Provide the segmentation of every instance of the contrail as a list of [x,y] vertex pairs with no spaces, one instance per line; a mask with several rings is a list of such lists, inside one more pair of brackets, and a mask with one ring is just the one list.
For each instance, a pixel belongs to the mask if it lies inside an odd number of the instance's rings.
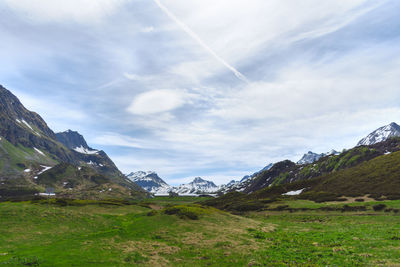
[[181,21],[165,6],[158,0],[153,0],[160,9],[171,19],[181,27],[184,32],[185,32],[192,38],[207,51],[216,59],[227,68],[239,79],[247,83],[249,83],[248,79],[241,73],[218,55],[194,32],[186,25]]

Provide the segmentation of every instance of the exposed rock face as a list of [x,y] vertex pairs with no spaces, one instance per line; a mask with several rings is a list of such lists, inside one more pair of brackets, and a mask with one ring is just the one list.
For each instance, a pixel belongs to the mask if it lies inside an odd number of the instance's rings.
[[87,145],[86,141],[82,135],[75,131],[69,130],[60,133],[56,133],[56,137],[58,141],[65,145],[67,147],[71,149],[74,149],[82,147],[84,149],[89,150],[93,150]]

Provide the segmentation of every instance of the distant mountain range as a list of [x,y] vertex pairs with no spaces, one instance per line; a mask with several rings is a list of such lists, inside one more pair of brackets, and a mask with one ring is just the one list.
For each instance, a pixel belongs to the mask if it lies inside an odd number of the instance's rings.
[[0,84],[0,199],[11,197],[32,195],[36,193],[43,192],[46,187],[53,187],[57,194],[72,197],[76,196],[93,198],[146,196],[145,191],[122,174],[104,151],[100,151],[90,148],[84,139],[79,133],[71,131],[55,134],[38,114],[27,110],[18,99],[18,98]]
[[221,189],[211,181],[205,180],[199,177],[194,178],[192,182],[178,186],[170,186],[153,171],[136,171],[138,172],[133,172],[127,175],[128,178],[149,192],[156,195],[168,195],[170,191],[176,193],[180,195],[194,195],[214,193]]
[[164,180],[160,178],[156,172],[152,171],[141,171],[133,172],[127,175],[126,175],[129,179],[137,184],[147,191],[156,195],[166,195],[170,192],[178,193],[180,195],[190,195],[209,194],[218,193],[216,194],[224,193],[232,191],[242,191],[252,180],[255,177],[262,172],[267,170],[271,168],[274,164],[269,164],[262,169],[250,175],[245,175],[242,179],[237,181],[233,180],[227,184],[218,186],[211,181],[205,180],[199,177],[194,178],[192,182],[186,184],[182,184],[178,186],[171,186],[167,184]]

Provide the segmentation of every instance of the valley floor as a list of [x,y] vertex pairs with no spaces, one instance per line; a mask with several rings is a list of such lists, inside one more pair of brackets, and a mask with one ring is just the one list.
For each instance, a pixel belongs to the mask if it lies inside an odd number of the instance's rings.
[[[51,200],[50,205],[45,202],[8,202],[0,203],[0,266],[158,266],[337,266],[400,266],[400,215],[390,210],[400,208],[400,201],[384,201],[376,202],[320,204],[302,200],[290,200],[272,204],[272,208],[288,206],[296,210],[271,210],[235,215],[193,203],[202,199],[191,197],[170,198],[166,197],[158,197],[149,201],[125,205],[119,202],[72,201],[68,202]],[[344,205],[353,206],[366,206],[366,211],[341,211],[337,210],[325,211],[319,208],[327,207],[340,208]],[[373,206],[379,204],[386,204],[386,211],[374,211]]]

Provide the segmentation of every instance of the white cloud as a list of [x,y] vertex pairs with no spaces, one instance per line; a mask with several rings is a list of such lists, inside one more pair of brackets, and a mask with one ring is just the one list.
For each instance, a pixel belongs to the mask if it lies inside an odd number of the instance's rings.
[[[199,43],[198,39],[221,58],[226,59],[231,65],[238,66],[261,51],[266,51],[276,47],[287,46],[291,43],[305,38],[312,39],[337,30],[351,22],[356,18],[377,6],[377,4],[372,4],[367,0],[357,0],[353,1],[335,0],[320,1],[316,0],[297,1],[285,0],[273,0],[269,1],[261,0],[240,0],[236,1],[226,0],[215,1],[211,0],[194,0],[190,1],[180,0],[165,0],[161,2],[169,11],[178,17],[180,22],[191,31],[188,32],[195,32],[196,42]],[[193,76],[197,73],[203,78],[209,74],[214,75],[223,70],[222,66],[216,66],[215,62],[206,55],[199,55],[199,59],[187,61],[202,65],[204,70],[220,67],[209,73],[197,72],[202,66],[196,66],[189,75]],[[186,48],[196,51],[204,48],[186,40],[184,44]],[[183,70],[182,74],[187,74],[190,70]],[[179,26],[171,25],[176,29]]]
[[150,148],[149,144],[145,144],[145,141],[127,136],[116,133],[106,133],[106,134],[95,136],[91,141],[92,143],[97,144],[104,146],[115,146],[133,148]]
[[165,89],[163,90],[155,90],[143,93],[135,97],[131,104],[127,109],[130,113],[137,115],[146,115],[171,111],[175,109],[180,107],[185,104],[187,97],[186,92],[181,90],[169,90]]
[[38,22],[50,23],[53,22],[68,22],[91,23],[98,22],[106,16],[114,13],[120,6],[126,2],[126,0],[70,0],[66,1],[62,0],[17,0],[19,1],[11,0],[5,0],[5,4],[25,18]]
[[152,26],[148,26],[143,28],[142,27],[141,32],[146,33],[150,33],[155,31],[155,28]]

